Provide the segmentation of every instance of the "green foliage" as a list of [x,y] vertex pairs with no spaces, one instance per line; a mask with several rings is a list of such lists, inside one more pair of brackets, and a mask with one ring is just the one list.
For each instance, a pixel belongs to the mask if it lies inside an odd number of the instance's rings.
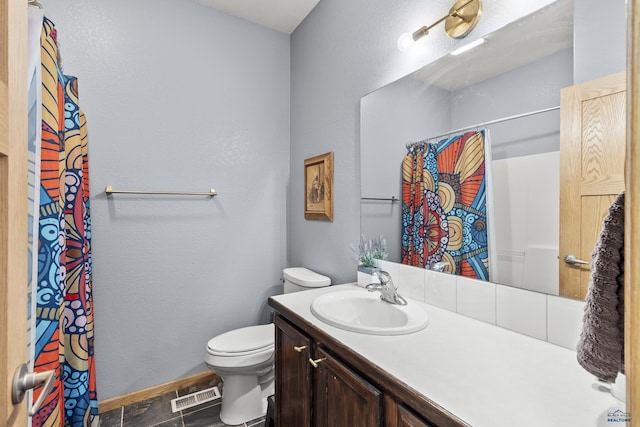
[[382,260],[386,259],[388,255],[386,247],[386,240],[380,235],[376,238],[372,239],[368,239],[363,235],[361,235],[360,243],[357,249],[352,246],[353,251],[356,255],[356,259],[360,265],[367,267],[376,267],[376,260]]

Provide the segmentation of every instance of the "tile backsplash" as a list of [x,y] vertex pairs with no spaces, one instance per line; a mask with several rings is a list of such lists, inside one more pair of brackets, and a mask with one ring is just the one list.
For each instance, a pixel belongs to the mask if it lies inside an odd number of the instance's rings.
[[425,295],[423,301],[427,301],[431,304],[453,312],[457,312],[457,289],[455,276],[436,272],[429,270],[425,270]]
[[576,349],[579,337],[582,327],[582,321],[585,305],[584,301],[575,300],[553,296],[547,296],[548,306],[547,316],[548,332],[547,341],[564,347]]
[[457,313],[489,323],[496,324],[496,286],[494,283],[457,276],[456,279],[457,301]]
[[422,301],[432,305],[523,334],[574,350],[575,350],[581,330],[585,302],[467,278],[386,261],[379,261],[380,268],[390,273],[402,296]]
[[547,340],[547,299],[545,294],[533,292],[502,285],[496,285],[496,325],[543,340]]

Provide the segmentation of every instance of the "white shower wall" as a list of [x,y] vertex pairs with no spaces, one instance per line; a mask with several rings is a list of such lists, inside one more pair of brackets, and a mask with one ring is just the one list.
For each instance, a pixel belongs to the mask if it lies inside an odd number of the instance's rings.
[[496,233],[497,268],[493,272],[493,282],[513,285],[517,287],[542,292],[553,295],[559,295],[558,268],[559,203],[559,151],[497,160],[493,161],[494,193],[495,206],[500,208],[495,210]]

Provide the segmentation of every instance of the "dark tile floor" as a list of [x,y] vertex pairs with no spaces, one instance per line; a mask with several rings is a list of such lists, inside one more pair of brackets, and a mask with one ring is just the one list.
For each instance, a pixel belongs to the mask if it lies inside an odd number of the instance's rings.
[[[217,380],[204,383],[172,392],[137,403],[100,414],[100,427],[222,427],[229,426],[221,421],[219,416],[220,410],[220,399],[174,413],[172,412],[171,403],[172,399],[183,396],[215,386],[222,392],[222,383]],[[242,427],[265,427],[265,418],[259,418],[240,425]]]

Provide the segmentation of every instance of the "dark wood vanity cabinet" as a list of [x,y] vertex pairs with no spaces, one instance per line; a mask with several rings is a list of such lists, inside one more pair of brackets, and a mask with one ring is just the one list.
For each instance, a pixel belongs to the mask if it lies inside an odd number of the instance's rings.
[[421,417],[417,412],[406,406],[406,401],[390,392],[381,390],[380,385],[384,383],[389,384],[388,378],[384,379],[379,378],[377,386],[375,373],[367,379],[363,372],[373,373],[364,365],[354,369],[342,360],[340,351],[331,350],[327,348],[321,337],[313,338],[278,314],[275,318],[276,344],[275,354],[276,374],[275,423],[277,427],[412,427],[459,426],[464,424],[441,413],[436,413],[434,418],[438,422],[429,422]]
[[309,362],[312,344],[311,339],[283,320],[279,315],[275,317],[275,364],[276,368],[275,391],[276,400],[275,413],[276,426],[311,426],[312,406],[312,366]]
[[398,417],[395,426],[400,427],[433,427],[433,424],[429,424],[402,406],[398,406]]
[[314,374],[314,426],[321,427],[330,426],[371,427],[382,426],[382,393],[356,374],[341,362],[320,348],[316,348],[312,361],[316,366]]
[[387,422],[389,426],[398,427],[433,427],[437,425],[429,423],[401,404],[396,403],[392,398],[386,397],[385,400],[385,407]]
[[382,426],[381,418],[382,412],[382,396],[380,392],[320,347],[304,334],[284,320],[280,316],[276,316],[276,350],[275,354],[276,374],[275,422],[277,427],[303,427],[307,426],[322,427],[328,426],[371,427]]

